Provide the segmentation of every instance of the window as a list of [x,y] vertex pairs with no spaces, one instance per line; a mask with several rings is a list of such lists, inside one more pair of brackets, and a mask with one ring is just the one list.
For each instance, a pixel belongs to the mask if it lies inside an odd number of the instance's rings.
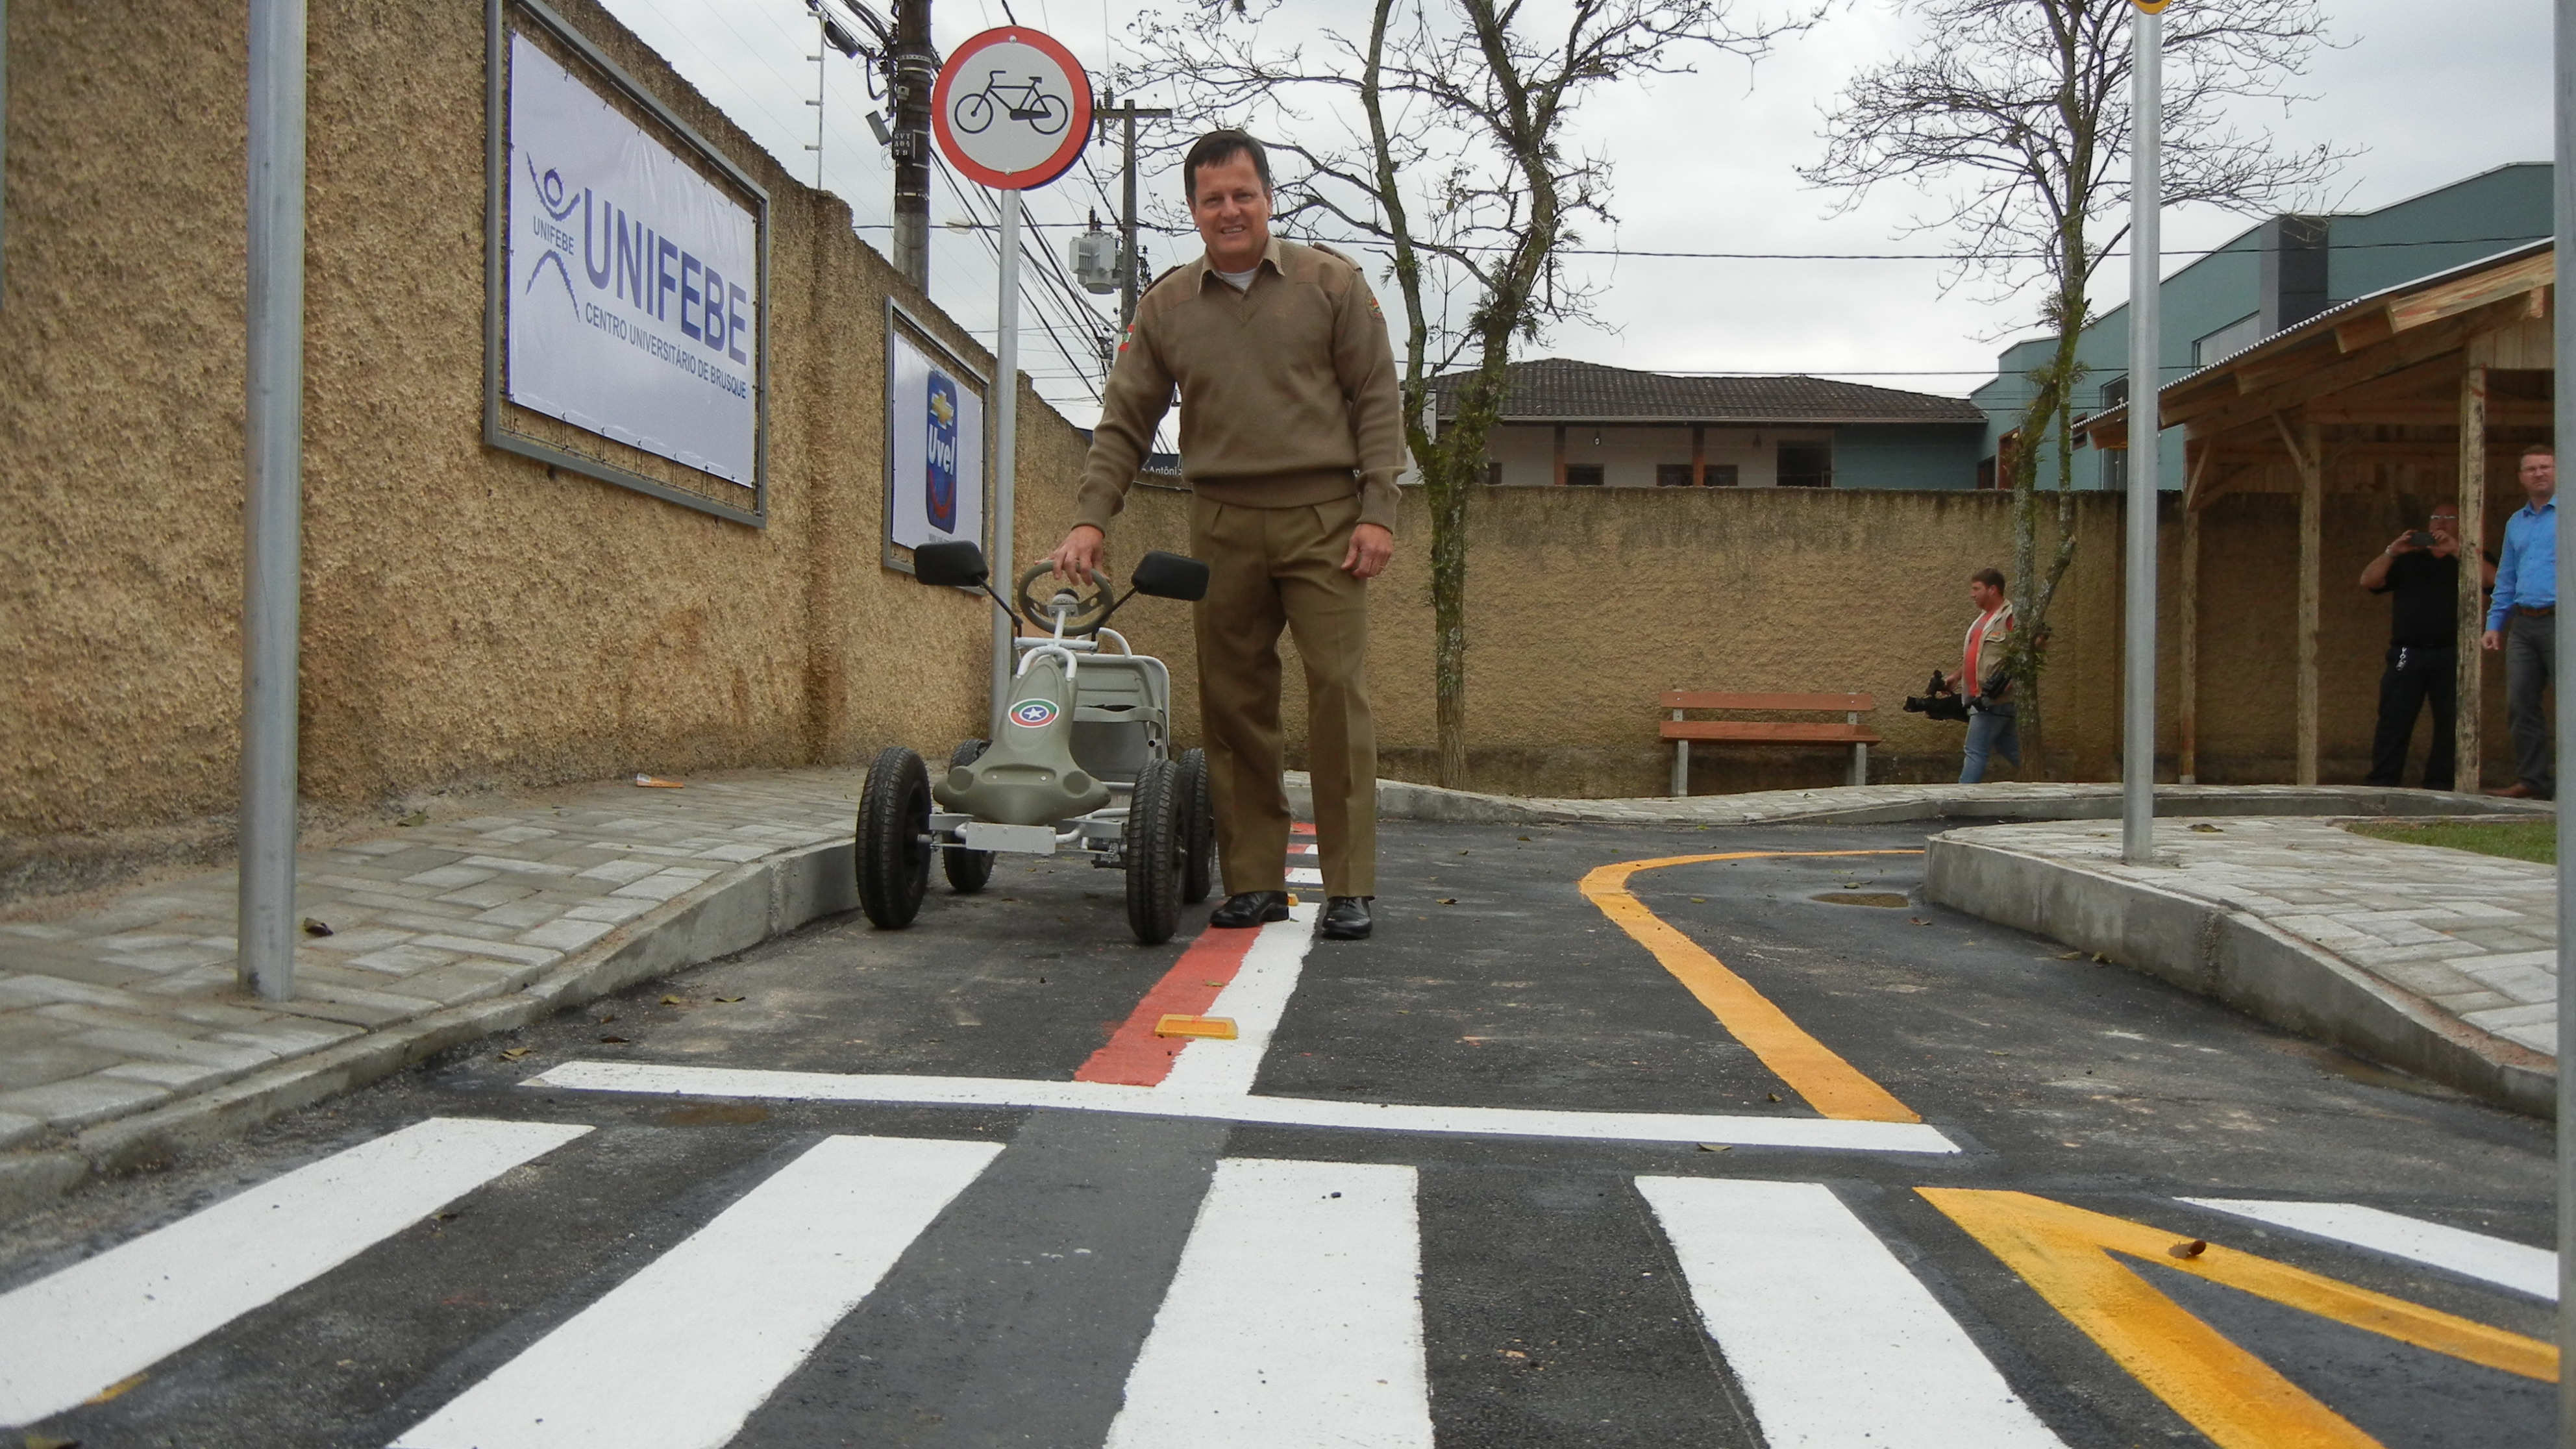
[[1604,466],[1597,464],[1567,464],[1564,469],[1566,485],[1598,487],[1604,485]]
[[1706,486],[1732,488],[1739,485],[1739,471],[1737,463],[1721,464],[1706,464],[1705,469]]
[[1656,465],[1656,486],[1661,487],[1687,487],[1692,485],[1692,469],[1690,464],[1663,463]]
[[2123,491],[2127,488],[2129,453],[2125,450],[2106,450],[2100,452],[2100,479],[2103,490]]
[[1503,465],[1499,460],[1488,459],[1483,480],[1489,486],[1500,486],[1503,482]]
[[1783,441],[1778,445],[1777,464],[1777,484],[1782,487],[1831,487],[1831,444],[1824,442],[1799,442]]
[[2196,367],[2216,362],[2248,347],[2263,337],[2260,313],[2249,315],[2195,340],[2193,344],[2193,362]]

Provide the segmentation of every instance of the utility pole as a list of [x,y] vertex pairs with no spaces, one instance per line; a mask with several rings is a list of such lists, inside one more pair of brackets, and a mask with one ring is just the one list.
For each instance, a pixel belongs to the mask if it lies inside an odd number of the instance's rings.
[[816,109],[816,141],[803,148],[815,154],[815,189],[824,190],[825,97],[827,93],[827,75],[824,58],[832,49],[829,22],[824,13],[818,9],[814,12],[818,27],[817,51],[808,57],[817,66],[817,94],[804,103]]
[[895,0],[895,41],[890,57],[894,126],[889,148],[894,165],[893,241],[895,266],[917,289],[927,293],[931,153],[931,98],[940,62],[931,43],[931,0]]
[[1138,273],[1136,131],[1137,120],[1168,118],[1175,113],[1169,109],[1139,109],[1131,98],[1120,106],[1099,111],[1105,125],[1113,119],[1123,123],[1123,163],[1121,228],[1119,329],[1121,337],[1133,318],[1141,285]]
[[2131,226],[2130,230],[2129,403],[2126,556],[2127,579],[2123,748],[2123,860],[2133,866],[2153,863],[2154,776],[2156,723],[2157,513],[2161,474],[2159,447],[2160,399],[2161,13],[2169,0],[2133,0]]

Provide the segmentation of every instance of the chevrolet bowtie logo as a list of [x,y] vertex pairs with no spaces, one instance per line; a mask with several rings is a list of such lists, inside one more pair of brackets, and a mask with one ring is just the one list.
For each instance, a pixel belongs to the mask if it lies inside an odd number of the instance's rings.
[[952,401],[946,394],[934,392],[930,399],[930,409],[942,427],[953,426],[955,419],[955,409]]

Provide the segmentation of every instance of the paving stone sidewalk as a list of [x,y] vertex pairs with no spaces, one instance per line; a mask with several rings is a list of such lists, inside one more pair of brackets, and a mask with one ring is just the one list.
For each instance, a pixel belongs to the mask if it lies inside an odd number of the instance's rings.
[[270,1066],[448,1008],[516,992],[660,906],[701,890],[741,865],[847,836],[864,772],[849,769],[736,773],[671,789],[613,785],[566,799],[388,830],[383,836],[303,852],[298,861],[298,913],[330,932],[306,934],[297,950],[295,999],[263,1002],[235,984],[236,875],[228,869],[128,893],[77,915],[0,922],[0,1149],[17,1148],[197,1094]]
[[2361,836],[2320,818],[2236,818],[2158,820],[2154,838],[2157,855],[2171,862],[2135,867],[2121,861],[2121,826],[2077,821],[1991,826],[1963,833],[1978,843],[2044,857],[2085,871],[2196,898],[2246,914],[2437,1006],[2472,1027],[2554,1057],[2557,1015],[2555,871],[2549,866]]

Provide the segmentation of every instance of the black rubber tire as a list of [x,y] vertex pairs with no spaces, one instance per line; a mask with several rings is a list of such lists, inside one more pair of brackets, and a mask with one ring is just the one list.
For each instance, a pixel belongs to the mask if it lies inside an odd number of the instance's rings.
[[[995,853],[950,846],[940,849],[942,871],[953,892],[960,894],[971,894],[981,891],[988,884],[995,865]],[[950,764],[952,768],[974,762],[989,746],[984,739],[969,739],[959,744],[952,753]]]
[[1179,767],[1169,760],[1147,762],[1138,777],[1126,819],[1123,845],[1127,911],[1130,927],[1142,945],[1159,945],[1172,937],[1179,923],[1183,837],[1182,795]]
[[1183,783],[1181,794],[1184,828],[1184,856],[1181,901],[1192,906],[1204,902],[1212,893],[1216,880],[1216,840],[1211,786],[1202,749],[1190,749],[1179,756],[1178,765]]
[[863,910],[874,925],[884,929],[902,929],[913,922],[926,892],[932,848],[926,839],[931,802],[928,775],[920,755],[897,745],[883,750],[872,764],[864,786],[856,825],[855,856],[856,886]]

